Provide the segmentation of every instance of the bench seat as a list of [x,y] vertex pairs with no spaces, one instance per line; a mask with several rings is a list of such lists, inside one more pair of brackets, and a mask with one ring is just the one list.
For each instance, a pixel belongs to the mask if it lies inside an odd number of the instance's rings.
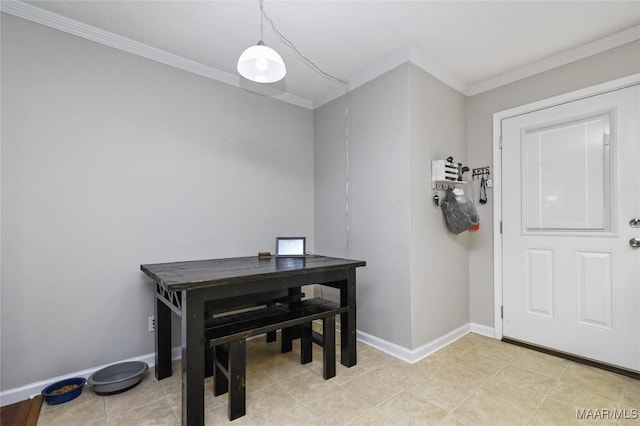
[[271,331],[298,325],[331,315],[336,315],[347,311],[347,307],[341,308],[337,303],[319,298],[312,298],[298,302],[279,304],[245,312],[221,316],[205,320],[205,336],[212,346],[223,344],[241,338],[246,338],[262,334]]
[[323,323],[323,379],[334,378],[336,369],[335,354],[335,316],[347,311],[348,307],[341,307],[335,303],[318,297],[297,302],[280,304],[246,312],[236,313],[205,320],[205,337],[214,354],[214,396],[229,392],[228,415],[230,421],[245,415],[246,379],[245,375],[246,365],[246,338],[281,329],[285,330],[294,327],[301,326],[301,364],[312,362],[312,321],[321,319]]
[[[205,303],[205,329],[209,323],[211,323],[210,319],[218,317],[222,315],[228,315],[237,311],[259,309],[277,304],[299,302],[305,295],[298,289],[288,289],[259,293],[246,296],[241,296],[222,299]],[[209,345],[205,345],[205,377],[209,377],[213,375],[213,349]],[[291,341],[293,337],[287,332],[286,339],[281,340],[282,352],[286,352],[291,350]],[[266,338],[267,342],[272,342],[276,341],[276,330],[266,333]]]

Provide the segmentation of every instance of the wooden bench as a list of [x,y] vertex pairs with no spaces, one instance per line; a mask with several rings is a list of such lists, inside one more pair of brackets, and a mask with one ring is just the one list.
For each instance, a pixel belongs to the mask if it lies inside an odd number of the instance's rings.
[[[222,315],[227,315],[236,311],[258,309],[275,305],[284,303],[299,302],[305,295],[300,288],[294,288],[287,290],[287,289],[261,293],[246,296],[227,298],[220,301],[205,303],[205,319],[210,319]],[[213,349],[209,345],[205,345],[205,377],[209,377],[213,375]],[[283,353],[291,350],[291,341],[295,336],[287,331],[285,338],[281,342],[281,350]],[[271,342],[276,341],[276,330],[267,333],[266,338],[267,342]]]
[[213,348],[214,392],[216,396],[229,392],[228,413],[229,421],[245,415],[246,411],[246,338],[281,329],[285,330],[297,326],[301,326],[301,364],[312,362],[312,321],[319,319],[323,320],[323,376],[325,380],[334,377],[336,368],[335,349],[335,315],[348,311],[346,307],[341,307],[336,303],[320,298],[314,298],[296,302],[273,305],[260,309],[215,318],[205,321],[205,336],[209,346]]

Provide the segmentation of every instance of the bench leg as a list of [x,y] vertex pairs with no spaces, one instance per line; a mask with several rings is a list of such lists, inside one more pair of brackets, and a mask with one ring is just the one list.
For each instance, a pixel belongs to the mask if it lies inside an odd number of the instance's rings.
[[334,377],[336,374],[336,359],[335,336],[335,316],[331,316],[323,319],[323,377],[325,380]]
[[285,353],[290,352],[292,351],[293,331],[294,331],[292,326],[288,328],[283,328],[281,331],[281,353]]
[[215,346],[213,349],[214,361],[213,365],[214,375],[214,395],[218,396],[228,392],[228,417],[230,421],[243,416],[246,414],[246,339],[241,339],[228,344]]
[[313,357],[312,356],[312,323],[311,322],[301,325],[301,364],[306,364],[312,362]]
[[212,348],[213,360],[212,366],[213,368],[213,376],[214,386],[213,388],[214,396],[218,396],[228,392],[229,384],[226,374],[226,370],[228,369],[228,360],[229,358],[228,349],[221,345]]
[[228,417],[230,421],[245,415],[246,411],[246,342],[244,338],[229,344],[229,361],[228,365],[229,379],[229,390]]
[[[277,339],[277,335],[275,329],[274,331],[270,331],[266,333],[266,341],[267,343],[271,342],[275,342]],[[267,304],[267,307],[270,307],[274,305],[274,303],[271,303]]]
[[214,353],[215,349],[210,346],[208,340],[205,343],[205,378],[212,376],[213,374],[214,365],[215,361],[215,357]]

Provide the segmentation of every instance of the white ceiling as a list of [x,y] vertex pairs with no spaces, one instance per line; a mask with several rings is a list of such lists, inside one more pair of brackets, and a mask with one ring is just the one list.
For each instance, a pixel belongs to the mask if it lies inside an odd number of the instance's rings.
[[[264,8],[282,34],[295,44],[299,51],[327,72],[349,82],[363,81],[385,67],[410,59],[463,93],[472,94],[522,76],[535,72],[537,64],[547,62],[547,68],[552,67],[550,60],[585,46],[598,47],[599,40],[621,38],[618,44],[640,38],[640,1],[287,1],[265,0]],[[214,79],[217,71],[225,82],[237,81],[236,62],[240,52],[260,39],[259,1],[111,1],[31,1],[21,7],[34,6],[147,45],[171,54],[172,61],[186,59],[194,67],[203,66]],[[322,77],[302,63],[265,22],[264,41],[282,55],[289,72],[283,82],[273,84],[275,89],[316,106],[337,91],[344,91],[340,84]],[[3,11],[11,13],[6,3],[16,3],[3,1]]]

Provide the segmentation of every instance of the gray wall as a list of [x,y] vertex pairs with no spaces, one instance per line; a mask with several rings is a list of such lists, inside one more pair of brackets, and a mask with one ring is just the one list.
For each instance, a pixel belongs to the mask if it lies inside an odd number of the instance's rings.
[[[307,235],[312,252],[365,259],[368,267],[358,269],[359,330],[407,348],[416,348],[468,322],[493,326],[493,277],[491,192],[489,203],[480,207],[481,231],[454,237],[445,230],[441,212],[431,204],[430,160],[450,156],[473,167],[492,165],[492,113],[640,71],[640,43],[636,42],[470,98],[461,95],[411,64],[405,64],[312,112],[190,74],[2,14],[1,253],[1,368],[2,390],[152,352],[154,339],[147,330],[147,317],[153,313],[153,288],[139,270],[139,263],[252,254],[259,250],[272,250],[274,235]],[[349,118],[349,233],[345,226],[347,198],[345,194],[347,105]]]
[[[358,270],[358,329],[406,348],[417,348],[468,322],[468,287],[467,236],[454,237],[446,231],[440,210],[432,205],[431,160],[452,155],[461,161],[466,159],[465,115],[466,101],[465,97],[413,65],[404,64],[350,93],[318,109],[314,113],[315,151],[316,248],[324,253],[333,253],[367,260],[367,266]],[[350,229],[347,250],[345,179],[346,150],[345,129],[345,109],[348,105],[349,121],[349,207]]]
[[[473,168],[488,165],[495,166],[492,161],[492,125],[493,113],[587,87],[640,72],[640,42],[633,42],[534,76],[468,98],[467,122],[468,144],[468,157]],[[479,207],[481,219],[480,230],[470,236],[469,266],[470,274],[470,316],[471,322],[494,327],[493,256],[493,227],[492,194],[489,190],[489,203]]]
[[[466,117],[466,97],[412,64],[409,68],[409,89],[410,105],[409,114],[411,190],[410,194],[411,216],[411,278],[412,348],[417,348],[462,326],[469,322],[469,308],[468,231],[454,236],[446,228],[441,209],[436,207],[433,202],[434,192],[431,185],[431,161],[453,156],[456,162],[467,164],[467,143],[465,123]],[[445,194],[439,191],[441,197]]]
[[138,268],[143,263],[255,254],[261,250],[273,250],[275,235],[306,235],[313,250],[313,119],[310,111],[250,93],[76,37],[2,14],[1,253],[1,368],[2,390],[154,352],[153,335],[147,331],[147,316],[153,315],[153,287]]
[[347,242],[345,181],[346,163],[346,105],[345,96],[314,110],[315,154],[314,158],[316,178],[315,186],[316,218],[315,226],[316,248],[319,252],[366,260],[368,266],[358,269],[358,329],[378,337],[406,347],[411,346],[409,233],[410,228],[408,110],[408,65],[404,64],[348,94],[349,198],[349,233]]

